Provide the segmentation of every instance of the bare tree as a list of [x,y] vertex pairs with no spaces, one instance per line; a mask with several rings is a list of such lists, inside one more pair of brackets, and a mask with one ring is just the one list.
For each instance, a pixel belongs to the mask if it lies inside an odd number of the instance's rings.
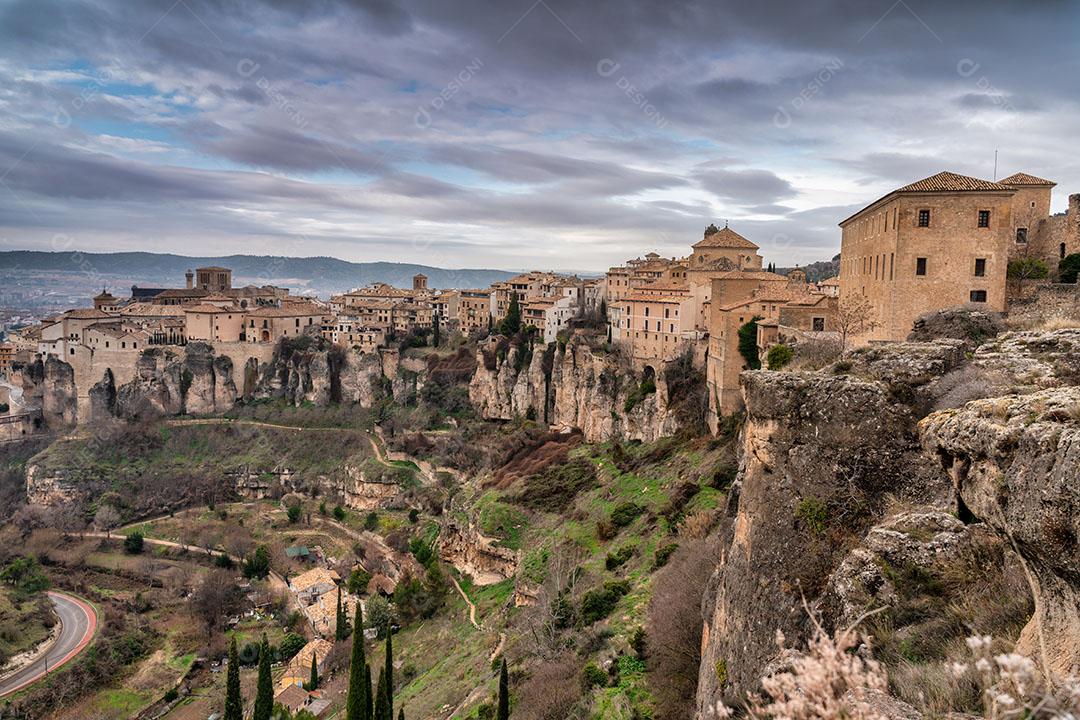
[[201,582],[197,585],[191,598],[189,606],[193,615],[202,622],[206,631],[208,640],[212,640],[216,632],[222,628],[224,618],[239,611],[243,597],[233,574],[223,569],[215,569],[205,574]]
[[537,595],[535,610],[529,616],[528,625],[529,631],[535,642],[537,653],[542,657],[552,657],[562,650],[560,639],[561,633],[573,624],[572,614],[577,598],[577,581],[580,574],[580,566],[584,553],[577,545],[564,545],[555,549],[548,560],[546,575]]
[[98,530],[104,530],[111,538],[111,530],[118,526],[121,520],[119,512],[111,505],[101,505],[95,515],[94,523]]
[[834,322],[840,337],[842,351],[847,349],[848,337],[869,332],[877,328],[881,324],[874,318],[875,310],[869,299],[862,293],[854,293],[839,300]]

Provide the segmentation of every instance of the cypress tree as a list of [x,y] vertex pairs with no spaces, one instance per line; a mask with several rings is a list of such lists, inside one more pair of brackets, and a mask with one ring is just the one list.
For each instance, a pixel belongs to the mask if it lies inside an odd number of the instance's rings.
[[399,708],[398,719],[399,720],[405,720],[405,718],[403,708]]
[[500,328],[500,333],[508,337],[516,335],[521,330],[521,310],[516,291],[512,292],[508,309]]
[[307,690],[312,691],[318,689],[319,683],[319,678],[316,655],[313,651],[312,656],[310,670],[310,678]]
[[260,647],[258,669],[257,690],[252,720],[271,720],[273,705],[273,688],[270,669],[270,647],[264,633]]
[[368,704],[364,675],[366,664],[363,633],[362,629],[363,625],[361,604],[357,602],[354,624],[357,631],[353,633],[352,649],[350,665],[348,691],[346,703],[346,720],[370,720],[370,714],[366,711]]
[[385,720],[393,720],[393,670],[392,647],[392,628],[388,618],[386,629],[385,658],[385,667],[384,672],[386,680],[386,696],[387,708]]
[[503,658],[500,671],[498,702],[496,720],[509,720],[509,706],[508,673],[505,658]]
[[388,714],[387,699],[388,693],[385,672],[380,672],[376,693],[373,720],[393,720]]
[[366,695],[365,716],[366,720],[375,720],[373,704],[374,692],[373,694],[372,675],[372,669],[369,664],[366,668]]
[[335,638],[338,640],[343,640],[348,637],[349,630],[347,614],[342,602],[341,590],[339,586],[337,594],[336,621],[335,624]]
[[223,720],[242,720],[242,703],[239,672],[239,662],[235,635],[231,641],[228,656],[226,691],[226,696]]
[[433,336],[432,343],[433,347],[438,347],[440,343],[440,328],[439,317],[437,313],[433,313]]

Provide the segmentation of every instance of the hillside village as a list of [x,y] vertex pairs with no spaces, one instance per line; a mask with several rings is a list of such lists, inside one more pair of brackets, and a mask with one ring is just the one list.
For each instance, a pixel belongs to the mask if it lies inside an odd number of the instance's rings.
[[[839,222],[839,276],[812,279],[800,268],[774,273],[755,242],[727,224],[707,226],[681,259],[647,253],[591,279],[534,270],[476,290],[429,288],[422,274],[406,289],[376,283],[319,300],[270,285],[235,287],[229,267],[193,267],[178,288],[103,289],[92,303],[17,331],[0,350],[0,437],[11,501],[5,533],[7,591],[45,615],[43,589],[94,601],[103,630],[88,637],[120,659],[100,674],[77,652],[24,684],[0,685],[0,718],[29,718],[38,704],[58,719],[218,720],[274,711],[287,720],[341,717],[357,693],[414,717],[479,720],[515,718],[713,719],[742,706],[779,661],[775,633],[799,643],[859,620],[861,611],[885,612],[859,653],[878,652],[895,684],[873,675],[877,717],[929,720],[945,710],[980,711],[968,687],[931,685],[963,660],[967,635],[986,633],[986,648],[1035,656],[1038,632],[1068,638],[1039,662],[1063,674],[1080,656],[1074,613],[1073,465],[1056,445],[1073,432],[1080,239],[1080,194],[1070,195],[1067,213],[1050,215],[1053,183],[1021,172],[995,182],[944,172],[896,189]],[[32,670],[48,640],[0,648]]]
[[[205,342],[231,358],[237,386],[249,361],[266,363],[279,340],[311,335],[364,355],[455,336],[477,340],[497,329],[511,312],[545,345],[566,337],[572,328],[600,315],[612,343],[624,347],[638,370],[650,375],[685,352],[707,373],[711,426],[740,407],[739,375],[748,365],[741,329],[753,321],[757,356],[766,358],[771,347],[837,341],[844,345],[903,340],[918,316],[936,309],[971,304],[996,313],[1007,310],[1010,295],[1032,291],[1023,282],[1010,284],[1010,264],[1019,278],[1046,281],[1066,257],[1080,250],[1080,195],[1070,195],[1067,213],[1050,215],[1053,182],[1019,172],[996,183],[943,171],[890,192],[841,222],[840,275],[811,282],[799,268],[782,275],[765,269],[758,245],[731,228],[710,225],[684,258],[662,258],[654,252],[610,268],[603,277],[586,279],[541,271],[527,272],[486,288],[441,290],[428,287],[425,275],[414,276],[411,289],[375,284],[322,299],[291,296],[288,289],[269,286],[233,287],[231,270],[217,266],[186,270],[184,288],[131,288],[130,297],[121,298],[104,288],[90,307],[76,308],[15,332],[0,348],[0,376],[37,358],[55,357],[73,366],[81,414],[88,415],[89,389],[108,371],[117,387],[134,379],[142,351]],[[20,408],[18,389],[7,397],[8,414],[30,422],[33,408]]]

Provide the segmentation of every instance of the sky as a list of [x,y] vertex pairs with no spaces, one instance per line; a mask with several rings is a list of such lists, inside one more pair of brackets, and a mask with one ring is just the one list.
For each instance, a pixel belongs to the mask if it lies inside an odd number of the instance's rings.
[[831,258],[839,249],[839,221],[890,190],[944,169],[993,180],[996,150],[998,178],[1020,170],[1056,181],[1054,211],[1064,210],[1069,192],[1080,192],[1079,3],[1050,1],[828,0],[821,2],[475,0],[0,0],[0,250],[152,251],[199,255],[242,253],[414,262],[437,266],[597,271],[650,251],[683,257],[709,223],[725,223],[761,246],[765,261],[787,266]]

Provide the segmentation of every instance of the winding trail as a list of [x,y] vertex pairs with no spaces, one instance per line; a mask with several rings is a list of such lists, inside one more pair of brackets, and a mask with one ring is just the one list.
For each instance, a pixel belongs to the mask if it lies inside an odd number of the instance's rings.
[[61,624],[61,633],[43,654],[30,663],[0,680],[0,698],[12,694],[38,681],[48,674],[57,670],[72,660],[87,648],[93,639],[97,626],[97,612],[90,603],[69,593],[57,591],[48,591],[48,597],[54,605]]
[[452,582],[458,592],[469,607],[469,620],[476,630],[482,630],[481,626],[476,619],[476,607],[463,590],[456,578],[452,576],[451,577]]

